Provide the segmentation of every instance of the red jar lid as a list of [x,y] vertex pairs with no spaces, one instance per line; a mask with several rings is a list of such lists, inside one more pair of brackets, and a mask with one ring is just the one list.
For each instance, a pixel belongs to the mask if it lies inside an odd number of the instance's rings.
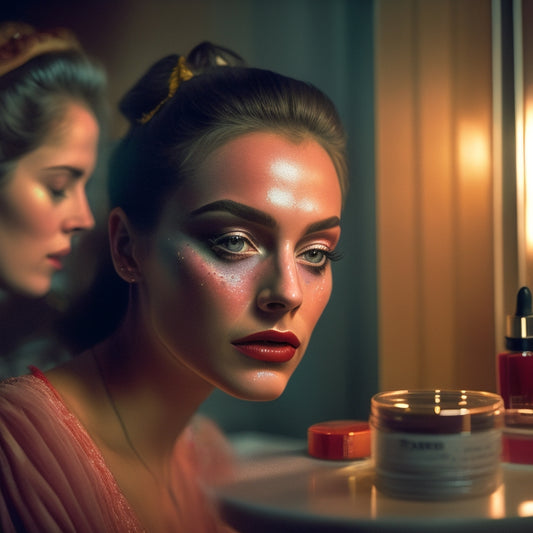
[[337,460],[356,459],[367,457],[371,455],[370,438],[370,428],[368,422],[353,420],[335,420],[314,424],[308,428],[308,451],[311,456],[323,459]]

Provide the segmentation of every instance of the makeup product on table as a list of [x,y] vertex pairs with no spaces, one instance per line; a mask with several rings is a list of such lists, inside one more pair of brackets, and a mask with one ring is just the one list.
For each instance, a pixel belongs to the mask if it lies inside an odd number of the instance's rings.
[[353,420],[335,420],[314,424],[308,428],[308,451],[311,456],[322,459],[335,460],[349,460],[366,458],[370,456],[371,449],[370,444],[370,430],[368,422]]
[[441,500],[488,494],[494,491],[501,483],[501,468],[500,461],[503,418],[503,401],[499,395],[487,392],[460,390],[403,390],[379,393],[372,398],[370,422],[372,433],[372,455],[375,467],[375,487],[386,495],[401,498],[427,500]]
[[516,314],[507,316],[507,328],[505,342],[508,351],[499,354],[497,364],[499,392],[504,401],[505,409],[505,426],[503,432],[503,448],[502,457],[504,461],[514,463],[533,464],[533,329],[532,296],[529,287],[522,287],[517,293]]

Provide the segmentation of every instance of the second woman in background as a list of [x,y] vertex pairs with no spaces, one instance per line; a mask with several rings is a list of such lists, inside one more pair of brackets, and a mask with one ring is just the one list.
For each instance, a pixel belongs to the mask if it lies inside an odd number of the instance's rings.
[[33,298],[45,296],[50,290],[53,275],[64,267],[65,257],[71,252],[73,235],[92,227],[94,220],[84,191],[95,166],[101,121],[105,106],[105,77],[103,71],[88,58],[73,35],[65,29],[39,31],[24,23],[3,23],[0,28],[0,317],[4,329],[0,344],[3,367],[0,372],[7,373],[7,355],[14,352],[19,342],[28,342],[35,329],[45,323],[53,310],[43,301],[28,300],[19,296]]
[[85,193],[85,187],[95,167],[99,133],[99,122],[103,108],[105,79],[102,71],[89,61],[72,35],[65,30],[38,32],[26,25],[10,23],[0,26],[0,153],[0,289],[18,292],[32,296],[43,296],[50,288],[52,274],[61,268],[61,263],[70,250],[72,235],[81,230],[91,228],[94,222]]

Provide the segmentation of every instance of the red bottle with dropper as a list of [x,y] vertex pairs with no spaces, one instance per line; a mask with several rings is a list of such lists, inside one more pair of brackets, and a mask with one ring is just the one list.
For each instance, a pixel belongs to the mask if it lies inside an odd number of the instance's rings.
[[507,317],[507,329],[505,341],[507,351],[498,355],[498,383],[499,393],[504,400],[505,412],[505,426],[503,432],[503,445],[502,460],[509,462],[527,464],[533,464],[533,327],[532,294],[528,287],[522,287],[517,293],[516,313]]
[[522,287],[517,293],[516,314],[507,316],[507,329],[505,341],[507,351],[498,355],[499,394],[504,398],[505,409],[533,409],[533,328],[532,295],[528,287]]

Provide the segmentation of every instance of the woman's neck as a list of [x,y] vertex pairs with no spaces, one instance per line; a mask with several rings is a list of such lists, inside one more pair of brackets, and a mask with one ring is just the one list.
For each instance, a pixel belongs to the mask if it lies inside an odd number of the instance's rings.
[[[53,355],[59,354],[63,359],[63,353],[67,350],[55,337],[54,321],[59,317],[59,312],[46,298],[31,298],[0,289],[0,321],[2,332],[0,336],[0,354],[7,360],[11,355],[23,350],[25,346],[35,340],[46,341],[46,346],[54,346]],[[17,373],[25,373],[28,361],[24,364],[14,360],[13,371]]]
[[134,461],[136,457],[161,483],[165,482],[169,471],[168,466],[175,443],[201,404],[212,391],[213,387],[178,361],[166,348],[137,321],[128,316],[115,333],[101,343],[62,366],[47,373],[50,380],[105,454],[105,448],[120,456],[128,456]]
[[169,460],[176,441],[199,407],[212,391],[213,387],[178,361],[161,342],[156,340],[131,319],[127,319],[114,335],[93,349],[92,353],[109,402],[125,437],[138,455],[155,470],[166,471],[165,462]]

